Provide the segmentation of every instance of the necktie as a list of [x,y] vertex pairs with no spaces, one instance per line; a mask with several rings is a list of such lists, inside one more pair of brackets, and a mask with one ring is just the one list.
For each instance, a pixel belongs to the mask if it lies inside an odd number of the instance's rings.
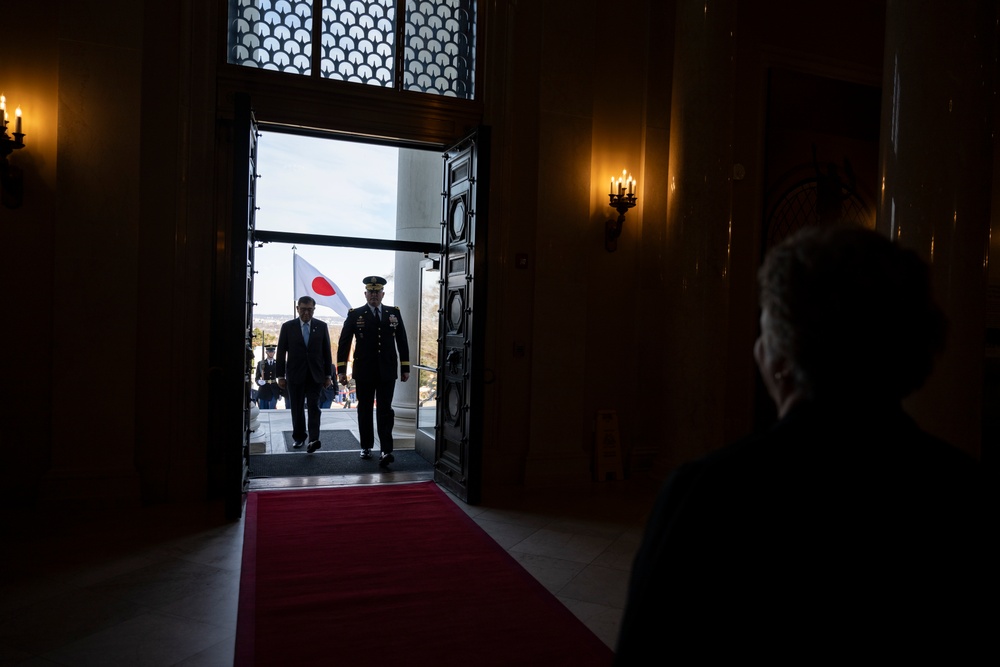
[[305,344],[308,345],[309,339],[309,327],[308,323],[302,323],[302,331]]
[[374,313],[376,322],[380,322],[380,318],[379,309],[375,308],[377,309],[374,309]]

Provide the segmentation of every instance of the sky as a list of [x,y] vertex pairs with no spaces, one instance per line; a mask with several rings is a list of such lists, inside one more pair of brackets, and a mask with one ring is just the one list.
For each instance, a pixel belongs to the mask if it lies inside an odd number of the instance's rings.
[[[261,131],[258,147],[258,165],[256,229],[263,230],[387,239],[396,238],[396,208],[397,148]],[[364,276],[380,275],[390,280],[386,288],[385,303],[393,304],[394,253],[390,251],[331,248],[298,244],[295,251],[339,287],[353,308],[364,304]],[[269,243],[255,250],[254,312],[260,314],[285,314],[290,318],[295,316],[292,273],[293,251],[289,244]],[[327,306],[318,306],[316,315],[324,319],[337,319],[335,313]]]

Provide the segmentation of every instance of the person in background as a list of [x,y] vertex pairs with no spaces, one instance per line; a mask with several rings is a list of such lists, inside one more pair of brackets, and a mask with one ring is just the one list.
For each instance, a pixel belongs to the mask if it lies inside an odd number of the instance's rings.
[[873,664],[962,664],[986,642],[985,609],[992,601],[995,562],[986,539],[997,527],[987,515],[984,475],[977,460],[921,430],[900,403],[923,384],[945,342],[946,321],[932,299],[928,266],[914,253],[869,229],[839,224],[802,230],[771,250],[759,272],[760,334],[753,349],[756,363],[780,419],[771,429],[680,467],[668,478],[652,510],[634,562],[616,652],[615,665],[680,664],[809,664],[863,661]]
[[345,386],[348,382],[346,372],[348,358],[353,339],[355,346],[353,359],[352,378],[356,383],[358,425],[362,449],[361,459],[370,459],[374,441],[373,415],[377,400],[377,427],[381,451],[379,466],[385,468],[394,461],[392,432],[395,415],[391,407],[397,375],[403,383],[408,380],[410,367],[407,338],[399,308],[381,305],[387,280],[377,275],[364,278],[366,306],[350,310],[340,335],[337,354],[338,381]]
[[263,409],[275,409],[281,392],[277,382],[277,367],[274,357],[276,349],[274,345],[267,345],[265,349],[266,358],[257,364],[255,376],[258,387],[258,408]]
[[342,385],[343,389],[342,392],[343,404],[342,409],[350,409],[356,401],[356,384],[353,378],[348,380],[348,385]]
[[[315,302],[312,297],[304,296],[298,299],[297,310],[299,317],[282,324],[279,334],[276,365],[279,386],[286,391],[286,402],[291,408],[293,448],[301,448],[308,441],[307,453],[312,453],[321,448],[320,437],[320,423],[322,411],[319,406],[320,391],[332,384],[332,364],[331,341],[327,324],[314,318]],[[308,430],[306,420],[306,408],[308,408]]]
[[338,394],[337,383],[334,379],[331,384],[322,388],[320,394],[320,409],[329,409],[333,403]]

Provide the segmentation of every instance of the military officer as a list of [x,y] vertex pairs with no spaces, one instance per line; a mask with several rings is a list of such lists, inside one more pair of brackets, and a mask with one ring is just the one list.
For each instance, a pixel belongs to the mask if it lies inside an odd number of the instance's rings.
[[258,387],[258,405],[260,409],[276,409],[277,401],[281,393],[277,383],[275,358],[275,345],[269,345],[265,347],[266,358],[256,365],[256,383]]
[[374,440],[373,415],[377,424],[381,452],[379,467],[386,468],[394,461],[392,433],[394,418],[392,402],[397,375],[405,383],[410,375],[409,351],[405,329],[399,308],[381,305],[387,280],[379,275],[364,278],[366,306],[350,310],[340,335],[337,354],[337,370],[339,382],[347,386],[347,363],[353,338],[354,346],[352,377],[356,385],[357,412],[363,459],[371,459]]

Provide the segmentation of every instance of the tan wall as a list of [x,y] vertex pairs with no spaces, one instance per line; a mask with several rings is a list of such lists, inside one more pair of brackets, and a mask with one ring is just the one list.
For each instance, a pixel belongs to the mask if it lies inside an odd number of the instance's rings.
[[[8,259],[2,268],[10,304],[7,309],[26,331],[13,348],[19,385],[9,442],[18,474],[11,479],[11,490],[24,491],[40,484],[51,497],[117,495],[127,502],[139,498],[133,461],[135,445],[137,254],[139,219],[139,107],[141,84],[141,8],[122,0],[90,13],[78,3],[38,2],[18,8],[19,29],[5,37],[2,55],[7,96],[22,100],[26,148],[13,157],[25,175],[25,200],[22,208],[0,212],[8,234]],[[17,72],[14,85],[7,84],[7,72]]]
[[[144,4],[121,0],[104,3],[69,3],[45,0],[18,8],[19,29],[0,45],[7,97],[22,99],[27,147],[12,157],[25,174],[25,200],[21,209],[0,209],[8,234],[9,259],[3,263],[4,284],[19,286],[5,291],[5,311],[26,322],[40,319],[42,333],[26,335],[16,344],[15,371],[20,387],[4,443],[14,470],[4,494],[28,501],[36,497],[55,506],[75,504],[124,505],[145,501],[199,500],[206,495],[205,377],[212,251],[214,238],[212,146],[203,127],[215,128],[203,94],[194,127],[184,121],[206,69],[192,67],[204,50],[190,47],[182,6],[158,5],[155,14],[144,14]],[[12,84],[7,71],[19,73]]]
[[[60,296],[58,311],[54,311],[52,271],[56,261],[51,251],[56,223],[56,190],[58,101],[58,36],[57,3],[35,3],[22,9],[19,17],[23,30],[13,30],[0,41],[0,88],[11,107],[22,106],[26,147],[10,156],[10,163],[24,172],[24,206],[14,210],[0,206],[0,223],[4,230],[4,260],[0,265],[3,319],[8,347],[9,378],[8,424],[0,439],[7,469],[20,471],[18,475],[7,475],[11,499],[30,498],[41,475],[49,466],[54,372],[57,368],[52,351],[56,313],[80,297],[75,288]],[[76,402],[68,375],[60,372],[59,381],[66,390],[56,405],[68,406]],[[31,326],[32,332],[14,341],[14,332]]]
[[[505,15],[507,31],[496,40],[509,60],[487,82],[505,85],[504,98],[487,108],[487,123],[494,127],[494,175],[490,227],[490,335],[487,366],[495,370],[497,381],[489,387],[488,446],[484,454],[484,475],[489,483],[542,485],[589,481],[594,422],[598,408],[619,411],[622,439],[629,447],[658,437],[659,426],[644,414],[666,390],[655,370],[656,323],[663,313],[649,302],[649,323],[638,336],[624,308],[632,309],[657,288],[640,277],[656,277],[657,233],[664,216],[665,127],[669,101],[672,14],[660,3],[628,2],[615,8],[616,15],[637,17],[634,32],[607,30],[608,16],[600,2],[548,2],[541,8],[519,4]],[[627,214],[624,232],[614,253],[604,250],[604,223],[616,214],[608,205],[609,179],[627,167],[640,182],[639,205]],[[526,259],[526,268],[517,268],[518,255]]]

